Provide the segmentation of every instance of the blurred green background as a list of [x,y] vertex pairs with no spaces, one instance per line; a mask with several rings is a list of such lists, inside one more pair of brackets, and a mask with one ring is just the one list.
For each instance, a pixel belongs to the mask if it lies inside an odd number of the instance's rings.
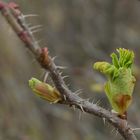
[[[140,18],[140,2],[136,0],[59,0],[12,0],[19,4],[23,13],[26,14],[38,14],[38,17],[28,18],[27,22],[33,25],[39,24],[43,24],[43,29],[41,32],[34,34],[37,40],[41,39],[40,46],[49,48],[50,54],[52,56],[58,56],[55,62],[59,65],[67,66],[69,68],[64,71],[64,75],[68,75],[70,76],[66,81],[72,91],[79,89],[83,89],[82,98],[90,98],[90,101],[98,102],[103,107],[110,110],[110,106],[103,90],[103,85],[106,79],[102,75],[92,69],[93,63],[100,60],[105,60],[110,61],[110,53],[119,47],[122,47],[134,50],[136,55],[135,60],[135,66],[134,73],[137,79],[137,83],[135,88],[133,102],[128,112],[128,120],[132,127],[140,127],[140,101],[140,68]],[[42,80],[44,71],[40,68],[39,64],[35,61],[33,56],[19,39],[0,13],[0,140],[103,140],[101,139],[107,140],[111,139],[116,140],[122,139],[119,134],[117,135],[113,127],[107,123],[104,125],[103,120],[99,118],[79,111],[59,104],[51,105],[47,102],[35,96],[34,95],[28,85],[28,81],[32,76]],[[136,136],[140,139],[140,131],[136,131]],[[4,2],[9,2],[8,0]]]

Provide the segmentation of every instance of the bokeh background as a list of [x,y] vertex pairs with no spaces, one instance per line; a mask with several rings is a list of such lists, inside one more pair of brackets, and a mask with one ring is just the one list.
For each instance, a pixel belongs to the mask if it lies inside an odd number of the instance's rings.
[[[38,14],[38,17],[27,18],[27,22],[33,25],[39,24],[43,24],[43,29],[41,32],[34,34],[37,40],[41,39],[40,46],[43,47],[45,46],[49,48],[51,56],[58,56],[56,60],[56,64],[68,67],[63,74],[71,76],[66,81],[72,91],[76,91],[78,89],[83,89],[83,92],[80,96],[84,98],[88,98],[96,103],[109,110],[111,109],[103,90],[103,85],[106,78],[92,68],[93,63],[100,60],[104,60],[111,61],[110,54],[112,52],[117,48],[121,47],[130,49],[135,52],[135,66],[134,71],[137,81],[133,98],[133,102],[128,112],[128,120],[132,127],[140,127],[140,77],[140,27],[140,1],[136,0],[55,0],[12,0],[19,4],[24,14]],[[44,71],[40,68],[39,64],[35,61],[33,56],[19,39],[5,20],[0,13],[0,140],[103,140],[116,140],[123,139],[116,132],[110,124],[106,123],[104,124],[102,119],[79,111],[59,104],[51,105],[47,102],[35,96],[34,95],[28,85],[28,80],[33,77],[43,80]],[[136,136],[140,139],[140,131],[136,131]],[[5,2],[9,2],[9,0],[5,0]]]

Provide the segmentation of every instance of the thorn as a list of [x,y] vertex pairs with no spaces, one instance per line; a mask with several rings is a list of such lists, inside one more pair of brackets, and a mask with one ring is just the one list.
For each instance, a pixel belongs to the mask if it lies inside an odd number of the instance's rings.
[[78,96],[83,92],[78,92],[80,93],[74,93]]
[[81,94],[83,90],[84,89],[78,89],[78,90],[74,92],[77,96]]
[[86,98],[88,99],[83,99],[88,102],[90,101],[90,98]]
[[67,87],[70,87],[70,84],[67,84]]
[[80,103],[79,106],[82,112],[85,112],[82,105]]
[[41,25],[35,25],[37,26],[33,26],[28,29],[33,30],[38,28],[41,28],[43,26]]
[[69,78],[69,76],[64,76],[62,77],[64,81],[65,78]]
[[59,72],[59,75],[62,76],[63,72]]
[[101,104],[101,100],[98,100],[96,103],[96,105],[100,105]]
[[44,77],[43,82],[46,82],[49,75],[49,72],[46,72]]
[[54,60],[59,56],[54,56],[52,59],[52,61],[56,61]]
[[140,128],[133,128],[132,131],[140,131]]
[[74,112],[76,109],[75,105],[72,105]]
[[45,70],[41,68],[41,72],[42,70],[40,77],[40,79],[44,79],[44,77],[46,73],[46,71],[43,71]]
[[116,129],[116,132],[115,134],[117,137],[118,133],[118,129]]
[[104,125],[105,125],[106,119],[104,117],[103,120]]
[[64,99],[64,101],[68,100],[66,99],[66,95],[63,95]]
[[67,67],[61,66],[57,66],[57,69],[63,69],[61,70],[67,69]]
[[30,26],[33,26],[31,25],[33,24],[29,23],[25,25],[30,28]]
[[88,98],[90,103],[93,104],[94,101],[93,98]]
[[34,17],[38,16],[40,15],[33,14],[29,14],[27,15],[23,15],[23,18]]
[[113,134],[115,133],[115,136],[119,135],[118,134],[118,129],[114,128],[111,130],[112,135]]
[[31,34],[33,34],[42,30],[43,30],[42,27],[41,29],[37,29],[31,32]]
[[112,135],[116,129],[114,127],[111,131]]
[[34,43],[38,44],[44,39],[41,39],[37,41]]
[[95,103],[95,99],[93,99],[91,103],[94,104],[95,104],[94,101]]

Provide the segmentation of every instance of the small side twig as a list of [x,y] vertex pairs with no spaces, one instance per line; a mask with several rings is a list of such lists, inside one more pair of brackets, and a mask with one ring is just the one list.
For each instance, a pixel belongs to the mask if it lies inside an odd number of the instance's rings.
[[33,35],[29,29],[26,22],[25,21],[25,17],[21,12],[16,4],[12,4],[10,5],[0,1],[0,10],[2,14],[16,33],[21,40],[25,43],[26,47],[30,49],[30,50],[34,55],[36,59],[40,64],[46,71],[49,71],[51,77],[56,87],[62,96],[63,100],[61,103],[62,104],[73,106],[80,109],[80,110],[97,116],[107,121],[113,125],[123,137],[126,140],[137,140],[136,136],[134,135],[133,130],[128,124],[126,120],[123,120],[119,118],[110,112],[103,108],[99,106],[81,98],[77,95],[69,90],[64,81],[63,78],[59,72],[58,68],[55,64],[52,58],[49,56],[47,48],[42,48],[37,44],[35,39]]

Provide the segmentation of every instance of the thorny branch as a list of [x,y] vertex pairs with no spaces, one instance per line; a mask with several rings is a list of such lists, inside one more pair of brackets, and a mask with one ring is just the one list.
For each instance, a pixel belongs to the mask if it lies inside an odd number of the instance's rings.
[[55,86],[61,94],[63,99],[64,100],[59,103],[64,104],[78,108],[82,111],[95,115],[103,119],[105,119],[115,127],[125,140],[137,140],[136,136],[134,135],[133,130],[128,124],[126,120],[123,120],[113,114],[105,109],[99,106],[81,98],[76,94],[73,92],[71,92],[64,82],[63,78],[59,72],[58,68],[55,64],[52,58],[49,56],[47,48],[41,48],[36,41],[33,35],[31,30],[28,26],[25,20],[25,17],[20,10],[18,5],[12,2],[13,3],[8,3],[8,4],[1,1],[0,2],[0,10],[2,14],[16,33],[26,46],[34,55],[36,59],[45,70],[50,73],[50,75],[55,85]]

